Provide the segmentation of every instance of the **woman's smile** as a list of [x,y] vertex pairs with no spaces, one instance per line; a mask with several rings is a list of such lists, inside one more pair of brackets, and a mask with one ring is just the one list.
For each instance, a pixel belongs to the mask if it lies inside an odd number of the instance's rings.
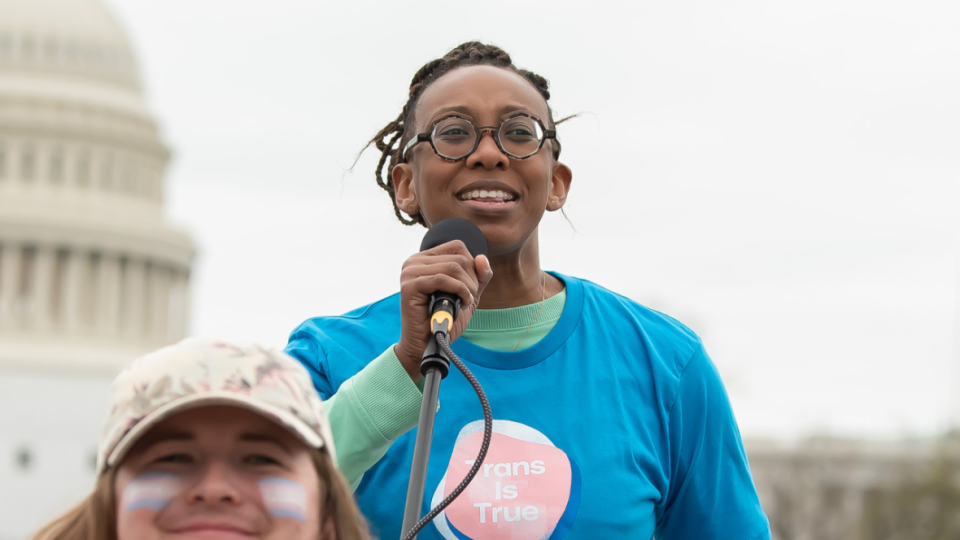
[[254,538],[254,534],[242,530],[213,526],[208,527],[201,527],[184,530],[180,530],[173,532],[173,537],[188,540],[247,540]]
[[456,196],[464,207],[471,212],[492,212],[499,213],[509,211],[518,206],[519,202],[519,195],[505,184],[501,182],[488,182],[474,182],[459,191]]
[[498,190],[474,190],[461,193],[459,199],[465,201],[505,203],[514,201],[515,197],[510,193]]

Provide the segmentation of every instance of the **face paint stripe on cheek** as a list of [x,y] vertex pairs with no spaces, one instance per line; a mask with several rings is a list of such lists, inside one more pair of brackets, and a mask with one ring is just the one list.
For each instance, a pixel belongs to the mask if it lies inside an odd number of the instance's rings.
[[272,516],[292,518],[302,522],[306,522],[307,502],[306,489],[298,483],[284,478],[272,477],[259,480],[259,487],[264,503]]
[[180,492],[182,480],[177,476],[165,473],[146,473],[131,480],[125,488],[122,497],[122,507],[128,512],[138,509],[145,508],[156,512],[166,507],[176,496]]

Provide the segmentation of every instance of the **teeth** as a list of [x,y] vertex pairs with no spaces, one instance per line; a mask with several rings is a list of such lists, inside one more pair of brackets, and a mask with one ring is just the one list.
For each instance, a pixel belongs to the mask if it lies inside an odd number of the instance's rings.
[[491,198],[494,199],[498,199],[506,201],[510,201],[514,199],[514,196],[501,190],[474,190],[469,192],[465,192],[460,195],[460,200],[470,200]]

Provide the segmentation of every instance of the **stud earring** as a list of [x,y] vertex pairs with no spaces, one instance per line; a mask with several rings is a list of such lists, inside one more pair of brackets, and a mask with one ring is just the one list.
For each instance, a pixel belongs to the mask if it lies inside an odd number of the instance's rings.
[[414,205],[413,204],[409,204],[407,207],[408,213],[412,214],[414,209]]

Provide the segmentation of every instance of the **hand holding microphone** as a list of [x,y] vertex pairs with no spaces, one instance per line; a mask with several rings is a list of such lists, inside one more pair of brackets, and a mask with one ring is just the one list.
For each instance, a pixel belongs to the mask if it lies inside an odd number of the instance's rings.
[[427,232],[421,245],[421,251],[405,261],[401,275],[401,336],[395,351],[402,365],[415,382],[421,379],[420,367],[421,357],[433,332],[429,308],[444,305],[453,306],[449,334],[450,343],[458,338],[468,324],[483,291],[494,275],[486,254],[487,248],[482,232],[470,222],[462,219],[449,219],[437,223]]

